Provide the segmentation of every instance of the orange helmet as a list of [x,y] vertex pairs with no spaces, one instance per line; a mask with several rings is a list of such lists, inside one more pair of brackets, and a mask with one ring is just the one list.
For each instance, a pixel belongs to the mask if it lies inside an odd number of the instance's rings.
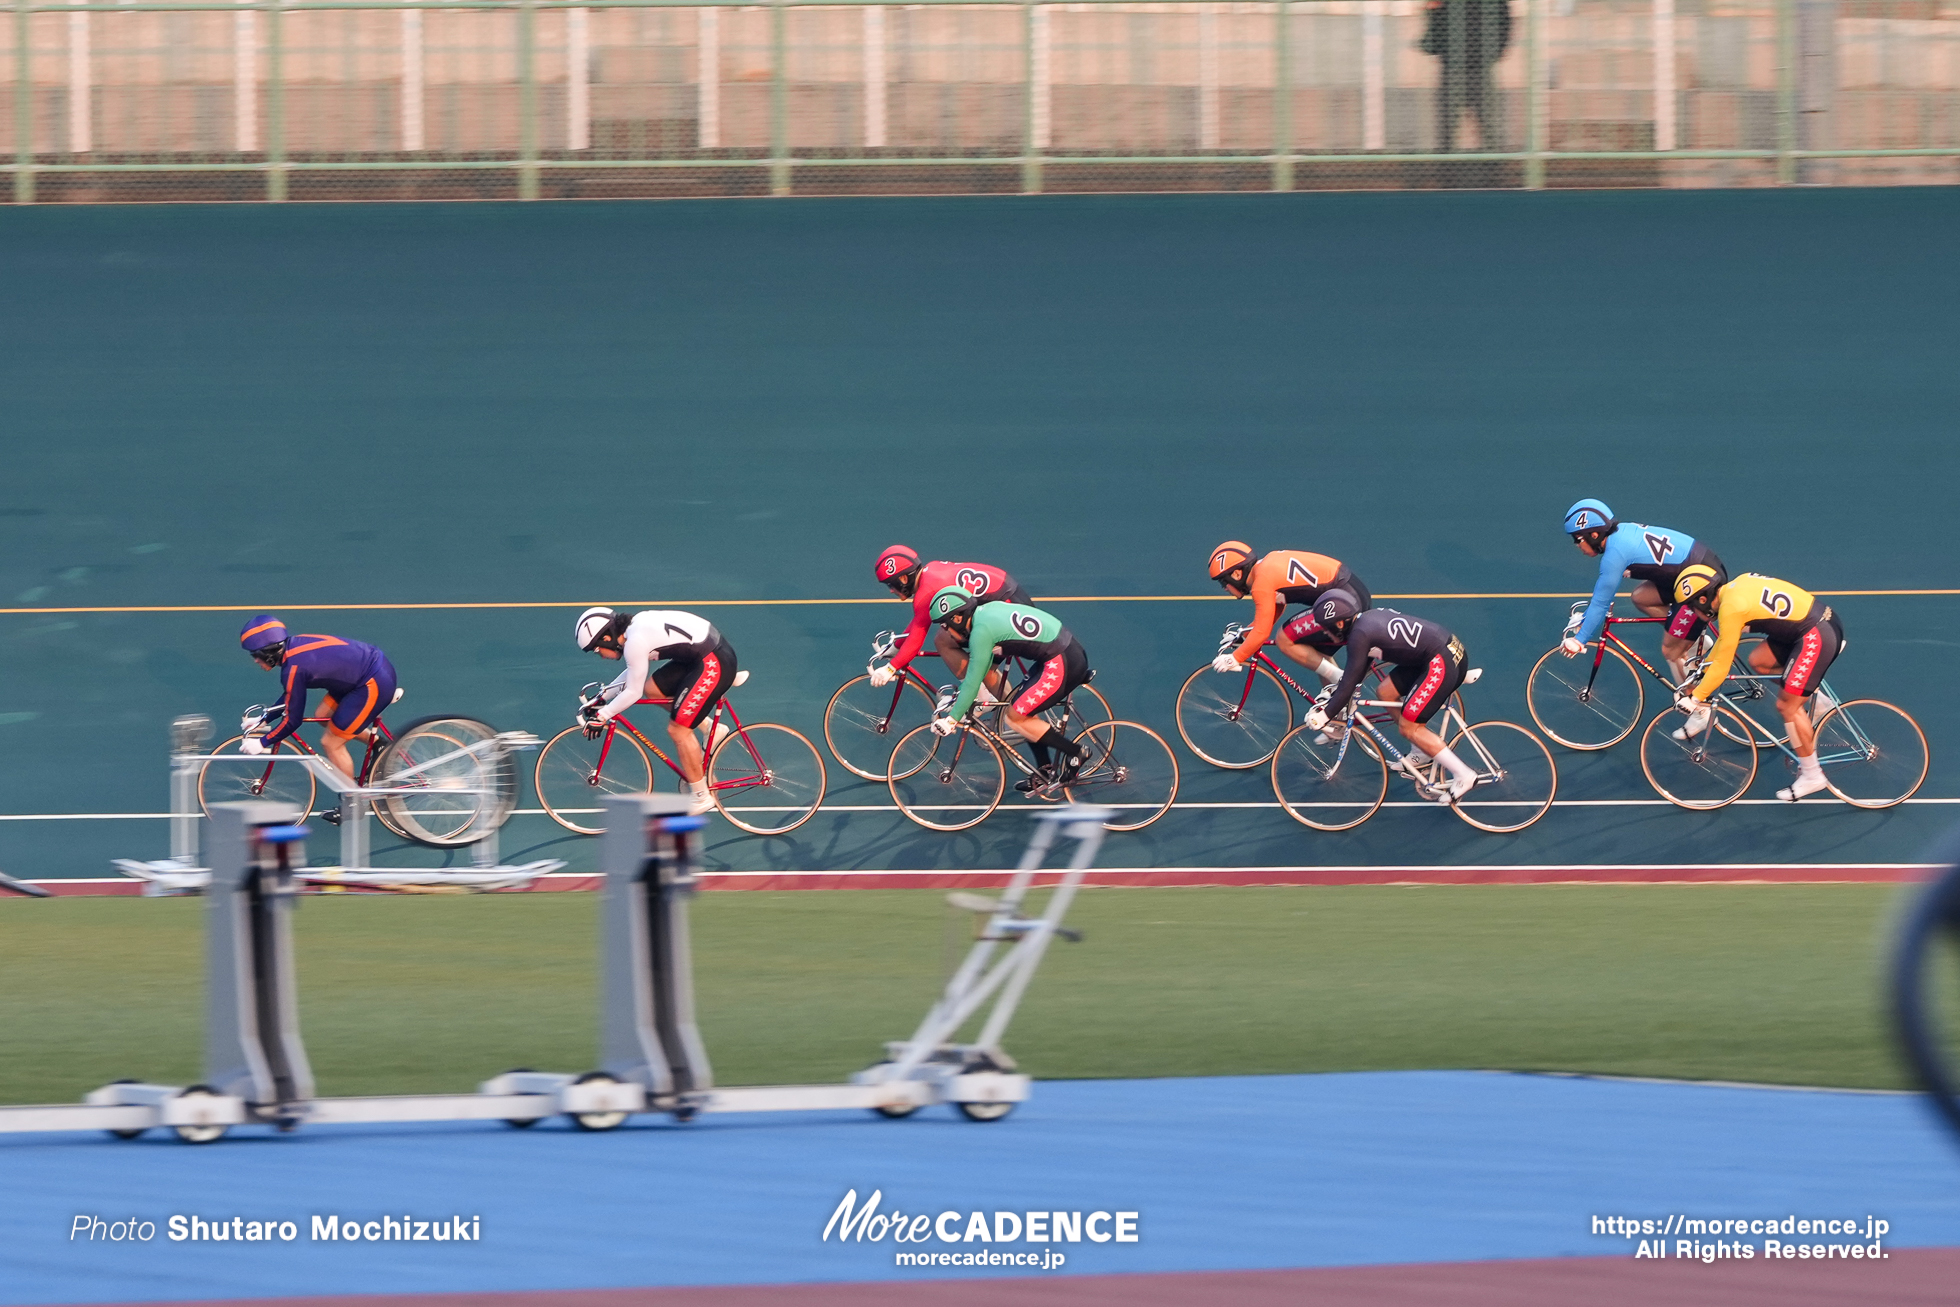
[[1214,548],[1209,559],[1209,576],[1223,586],[1245,589],[1253,561],[1251,547],[1242,541],[1228,540]]

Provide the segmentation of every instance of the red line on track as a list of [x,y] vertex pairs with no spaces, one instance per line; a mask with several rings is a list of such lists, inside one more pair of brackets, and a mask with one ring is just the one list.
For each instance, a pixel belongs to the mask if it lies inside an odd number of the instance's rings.
[[911,1280],[861,1283],[283,1298],[179,1303],[174,1307],[908,1307],[925,1300],[939,1307],[1183,1307],[1198,1302],[1243,1307],[1430,1307],[1445,1303],[1452,1307],[1653,1307],[1832,1307],[1851,1302],[1899,1307],[1950,1307],[1960,1276],[1960,1248],[1890,1249],[1884,1261],[1653,1261],[1624,1256],[1234,1272]]

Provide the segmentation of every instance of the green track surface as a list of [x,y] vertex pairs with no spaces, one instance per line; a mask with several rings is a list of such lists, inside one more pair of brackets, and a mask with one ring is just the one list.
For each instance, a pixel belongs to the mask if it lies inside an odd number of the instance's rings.
[[[1086,942],[1054,946],[1008,1038],[1008,1049],[1037,1077],[1119,1077],[1410,1068],[1507,1068],[1864,1087],[1902,1083],[1884,1035],[1875,957],[1898,890],[1879,886],[1103,889],[1082,893],[1070,918]],[[594,1065],[596,895],[309,899],[296,918],[305,1034],[322,1093],[458,1091],[513,1065],[578,1072]],[[971,919],[925,891],[709,894],[696,900],[694,922],[702,1027],[721,1083],[833,1081],[878,1059],[882,1040],[909,1035],[965,941]],[[64,1101],[121,1076],[188,1084],[197,1077],[201,1044],[201,901],[70,899],[0,903],[0,978],[10,1015],[0,1026],[0,1102]]]
[[[1960,462],[1958,187],[1856,191],[1004,198],[559,204],[12,207],[0,212],[0,607],[761,600],[877,599],[870,559],[895,539],[936,557],[1000,562],[1040,597],[1204,593],[1203,558],[1223,537],[1338,554],[1380,594],[1585,591],[1592,571],[1557,528],[1566,505],[1584,494],[1709,541],[1729,564],[1823,591],[1960,586],[1949,523]],[[241,613],[0,614],[0,815],[163,812],[167,721],[196,711],[226,726],[275,685],[235,649]],[[1860,813],[1822,802],[1694,814],[1658,807],[1560,808],[1520,837],[1485,836],[1441,811],[1387,810],[1354,833],[1315,835],[1272,809],[1185,809],[1104,849],[1103,866],[1910,862],[1954,819],[1952,806]],[[458,711],[549,736],[570,722],[576,688],[603,669],[573,648],[565,609],[294,613],[296,627],[364,638],[389,650],[408,693],[394,719]],[[1843,598],[1848,649],[1830,676],[1840,692],[1898,699],[1933,741],[1926,798],[1960,799],[1960,704],[1946,687],[1960,638],[1960,597]],[[927,834],[889,811],[886,791],[833,770],[830,811],[784,840],[709,829],[711,869],[1011,867],[1027,825],[1004,815],[961,836]],[[823,704],[903,610],[890,604],[707,608],[754,675],[741,708],[817,735]],[[1086,647],[1116,711],[1172,734],[1172,696],[1246,606],[1213,602],[1055,604]],[[1562,627],[1562,599],[1401,601],[1459,633],[1485,678],[1464,695],[1474,716],[1524,721],[1523,678]],[[18,876],[104,876],[112,856],[163,857],[160,821],[0,821],[0,866]],[[1601,755],[1560,754],[1561,800],[1653,800],[1631,743]],[[1185,755],[1184,801],[1272,803],[1263,774],[1216,772]],[[591,867],[592,847],[536,816],[515,818],[503,850]],[[1767,798],[1787,773],[1772,757],[1753,793]],[[384,864],[431,860],[376,841]]]

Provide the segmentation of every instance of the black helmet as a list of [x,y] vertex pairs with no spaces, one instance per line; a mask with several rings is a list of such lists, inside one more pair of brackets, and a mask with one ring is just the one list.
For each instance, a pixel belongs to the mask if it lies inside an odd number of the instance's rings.
[[1345,589],[1335,588],[1323,592],[1315,602],[1313,609],[1315,619],[1324,630],[1337,630],[1343,628],[1356,617],[1361,610],[1360,604],[1354,595]]

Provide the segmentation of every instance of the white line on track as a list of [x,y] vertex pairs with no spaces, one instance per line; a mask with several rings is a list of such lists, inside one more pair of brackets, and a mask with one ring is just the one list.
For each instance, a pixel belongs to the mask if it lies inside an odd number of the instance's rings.
[[[19,821],[165,820],[173,815],[168,813],[61,813],[57,814],[0,814],[0,822]],[[1553,808],[1674,807],[1667,800],[1554,800]],[[1269,802],[1179,802],[1172,805],[1173,810],[1278,810],[1281,804]],[[1764,806],[1813,810],[1827,805],[1823,802],[1790,803],[1780,799],[1738,799],[1726,806]],[[817,810],[824,813],[899,812],[896,804],[824,805]],[[1914,797],[1900,806],[1960,805],[1960,797]],[[1385,801],[1381,807],[1426,809],[1440,807],[1434,801]],[[511,815],[547,816],[543,809],[515,809]],[[1536,806],[1527,802],[1478,804],[1472,806]],[[1007,811],[1041,811],[1030,805]],[[1352,804],[1302,805],[1348,807]],[[599,810],[567,810],[573,814]],[[745,808],[741,811],[763,811]]]

